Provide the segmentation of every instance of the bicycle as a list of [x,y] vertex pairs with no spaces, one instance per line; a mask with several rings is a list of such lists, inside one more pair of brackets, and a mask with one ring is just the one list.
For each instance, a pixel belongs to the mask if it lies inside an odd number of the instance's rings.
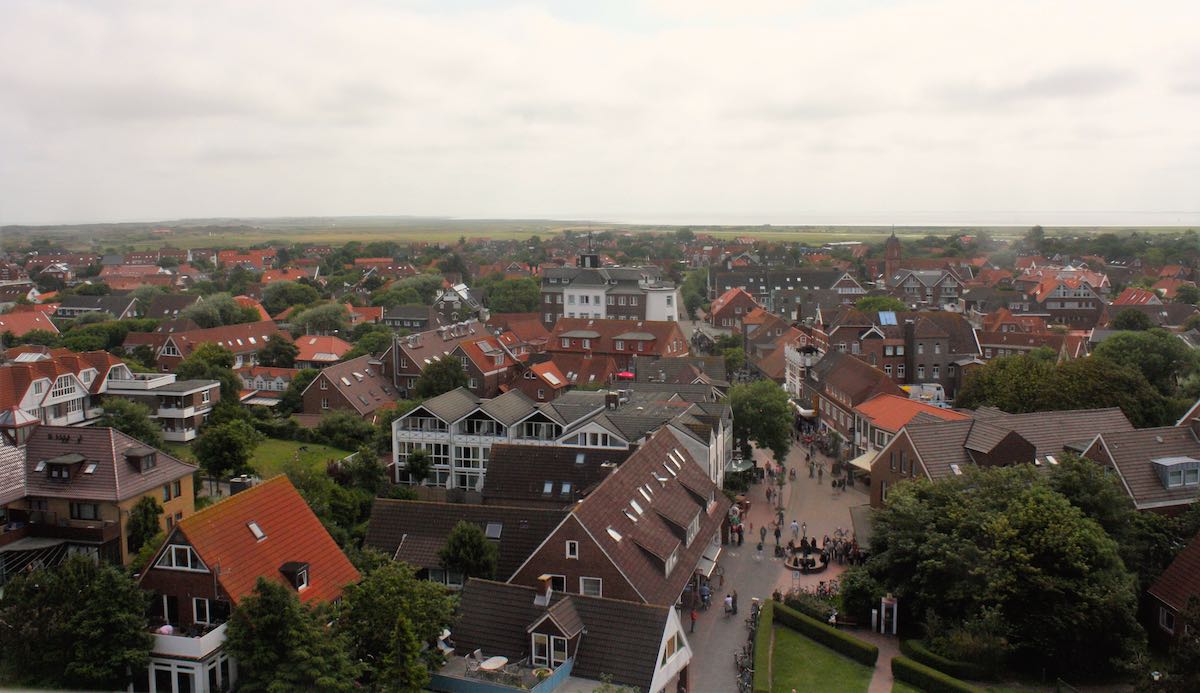
[[739,673],[739,674],[747,670],[752,670],[753,661],[749,655],[735,653],[734,657],[735,659],[735,665]]
[[737,681],[739,693],[750,693],[753,689],[753,677],[754,673],[753,669],[746,669],[738,674],[736,681]]
[[833,538],[836,540],[843,540],[848,538],[849,534],[846,530],[839,526],[833,533]]

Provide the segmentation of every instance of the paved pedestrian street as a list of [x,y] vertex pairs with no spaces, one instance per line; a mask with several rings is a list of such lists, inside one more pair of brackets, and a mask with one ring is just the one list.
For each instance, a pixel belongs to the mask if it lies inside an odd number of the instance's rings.
[[[773,514],[765,497],[768,480],[752,486],[747,495],[751,503],[744,545],[726,545],[719,563],[723,570],[723,585],[714,574],[712,608],[700,612],[695,633],[688,635],[693,651],[691,693],[715,693],[737,690],[734,657],[747,641],[748,631],[745,623],[752,599],[769,600],[775,588],[785,593],[794,587],[813,586],[840,574],[845,568],[833,562],[825,572],[805,576],[787,569],[781,559],[774,556]],[[826,465],[822,482],[809,477],[804,448],[797,446],[788,453],[786,468],[796,468],[796,479],[785,483],[782,493],[787,505],[780,539],[785,546],[791,536],[790,526],[793,519],[806,525],[808,536],[815,536],[818,540],[840,528],[852,531],[849,507],[869,503],[866,489],[860,486],[837,492],[830,484],[831,460],[818,454],[813,457]],[[892,638],[870,638],[882,648],[871,693],[891,691],[890,660],[898,645]],[[722,606],[725,594],[737,590],[739,611],[738,615],[726,615]],[[755,449],[753,453],[760,466],[774,465],[769,452]],[[761,559],[757,557],[755,548],[763,526],[769,528]]]

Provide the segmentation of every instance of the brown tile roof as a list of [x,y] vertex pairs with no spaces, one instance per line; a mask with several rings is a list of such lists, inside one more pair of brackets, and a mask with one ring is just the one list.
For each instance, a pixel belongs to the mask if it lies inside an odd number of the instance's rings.
[[[1179,612],[1185,610],[1190,597],[1200,597],[1200,535],[1194,537],[1151,586],[1147,592]],[[1193,628],[1197,625],[1191,624]]]
[[998,348],[1031,349],[1046,347],[1058,352],[1062,350],[1067,340],[1067,335],[1050,333],[1034,334],[1022,332],[981,332],[977,335],[982,348]]
[[[565,507],[573,503],[606,477],[632,454],[630,450],[521,445],[503,443],[492,446],[482,492],[485,502],[497,502],[505,505],[554,504]],[[551,489],[546,492],[547,482]]]
[[213,343],[230,350],[235,354],[247,354],[256,352],[266,344],[268,337],[279,332],[278,326],[272,321],[268,319],[262,321],[180,332],[168,335],[168,339],[173,341],[180,352],[185,358],[202,343]]
[[59,333],[58,329],[45,313],[38,311],[31,312],[11,312],[0,316],[0,333],[11,332],[15,337],[20,337],[33,330],[43,330],[55,334]]
[[336,362],[353,349],[352,345],[337,337],[333,336],[303,335],[294,341],[299,350],[295,360],[301,362],[310,362],[326,364]]
[[[572,672],[573,676],[597,681],[609,675],[615,684],[631,686],[643,691],[650,690],[670,616],[669,607],[643,604],[619,600],[570,594],[553,593],[549,607],[556,615],[562,613],[557,605],[569,601],[585,631],[581,639]],[[452,630],[457,649],[464,651],[482,650],[484,656],[501,655],[515,661],[530,656],[530,639],[527,629],[547,613],[547,608],[533,603],[541,591],[527,586],[472,579],[466,584],[460,595],[459,620]]]
[[[572,514],[589,532],[646,603],[672,605],[692,575],[701,555],[719,528],[731,503],[669,429],[662,428],[572,509]],[[700,515],[700,530],[690,545],[684,546],[683,538],[686,528],[673,527],[660,513],[675,517]],[[663,558],[676,549],[678,553],[677,563],[669,574],[665,574]],[[644,511],[638,514],[632,503],[636,503]],[[710,506],[706,494],[712,494],[714,501]],[[609,532],[610,528],[623,538],[618,539]]]
[[[125,452],[135,448],[146,448],[144,444],[112,428],[96,427],[43,426],[34,429],[25,446],[27,492],[30,496],[116,502],[136,497],[197,471],[197,467],[182,461],[162,451],[156,451],[156,465],[145,473],[125,458]],[[48,469],[36,470],[39,463],[76,452],[82,459],[71,464],[69,480],[51,479]],[[96,466],[91,474],[85,471],[94,462]]]
[[364,544],[383,552],[394,560],[401,560],[420,568],[435,568],[440,566],[439,552],[453,528],[460,520],[473,523],[486,530],[489,524],[500,524],[500,538],[496,542],[498,551],[497,578],[507,579],[567,516],[567,511],[560,509],[415,501],[377,498],[374,503]]
[[855,406],[878,394],[892,394],[904,397],[904,391],[888,376],[880,370],[853,356],[835,351],[828,351],[811,369],[811,376],[808,381],[810,385],[823,392],[833,389],[848,397],[851,405]]
[[1171,426],[1121,431],[1098,430],[1099,438],[1096,442],[1103,446],[1115,465],[1122,481],[1137,506],[1142,508],[1187,504],[1197,500],[1198,490],[1195,486],[1169,489],[1164,486],[1154,467],[1153,460],[1174,457],[1189,457],[1200,460],[1200,444],[1190,426]]
[[[289,562],[309,563],[309,586],[298,594],[301,602],[330,602],[340,597],[345,586],[357,582],[360,576],[300,495],[285,476],[278,476],[206,508],[180,521],[176,531],[184,536],[210,570],[220,565],[220,571],[216,577],[234,605],[251,592],[258,577],[283,584],[289,584],[279,568]],[[248,525],[253,522],[266,534],[262,540],[257,540]]]
[[419,368],[423,370],[434,361],[449,355],[462,342],[487,335],[485,327],[476,321],[471,321],[431,329],[399,338],[397,342],[405,355]]
[[526,343],[549,340],[551,334],[542,323],[540,317],[537,313],[498,313],[490,315],[487,321],[488,327],[497,328],[514,333],[519,339]]
[[[590,351],[607,354],[626,353],[656,354],[666,356],[679,356],[688,354],[688,343],[677,323],[672,321],[638,321],[605,319],[559,318],[554,326],[550,343],[551,350],[559,349],[562,338],[592,333]],[[617,340],[649,342],[644,352],[632,352],[628,347],[624,350],[617,350],[613,342]],[[578,338],[573,338],[572,348],[577,347]],[[673,348],[672,342],[678,342]]]
[[387,377],[383,375],[377,361],[371,355],[364,355],[323,369],[318,377],[313,380],[305,390],[314,387],[319,387],[318,382],[326,381],[347,399],[361,416],[367,416],[383,406],[397,402],[398,394]]

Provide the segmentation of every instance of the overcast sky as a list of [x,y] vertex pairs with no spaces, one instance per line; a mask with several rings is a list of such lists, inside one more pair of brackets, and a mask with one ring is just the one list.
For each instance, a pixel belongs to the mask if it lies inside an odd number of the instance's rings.
[[186,217],[397,214],[496,217],[598,218],[623,221],[795,223],[955,221],[1033,223],[1197,223],[1200,206],[1200,1],[1100,0],[1069,2],[1006,0],[662,0],[326,2],[4,0],[0,5],[0,223],[150,220]]

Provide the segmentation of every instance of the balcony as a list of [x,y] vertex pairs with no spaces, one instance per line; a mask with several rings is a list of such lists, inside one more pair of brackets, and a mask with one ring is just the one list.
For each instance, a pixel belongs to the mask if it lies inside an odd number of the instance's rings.
[[117,522],[98,520],[75,520],[58,518],[56,513],[41,511],[29,511],[28,536],[60,539],[71,541],[102,544],[118,539],[120,535],[120,528]]
[[159,632],[160,629],[152,629],[153,639],[152,655],[161,656],[166,656],[199,660],[203,659],[221,647],[226,638],[226,630],[227,624],[223,623],[210,630],[197,632],[192,634],[181,632],[166,634]]
[[131,378],[111,378],[107,380],[107,393],[116,395],[127,394],[140,394],[175,382],[176,376],[171,373],[164,374],[150,373],[134,373]]
[[[512,691],[531,691],[535,693],[550,693],[564,684],[570,678],[574,659],[569,660],[552,670],[547,667],[533,667],[525,661],[507,665],[495,672],[482,671],[476,666],[470,666],[468,657],[451,656],[441,670],[433,673],[428,689],[445,693],[508,693]],[[551,672],[547,678],[540,678],[535,672]]]
[[188,428],[164,429],[162,432],[164,441],[173,442],[189,442],[195,439],[198,434],[198,430],[192,426]]

